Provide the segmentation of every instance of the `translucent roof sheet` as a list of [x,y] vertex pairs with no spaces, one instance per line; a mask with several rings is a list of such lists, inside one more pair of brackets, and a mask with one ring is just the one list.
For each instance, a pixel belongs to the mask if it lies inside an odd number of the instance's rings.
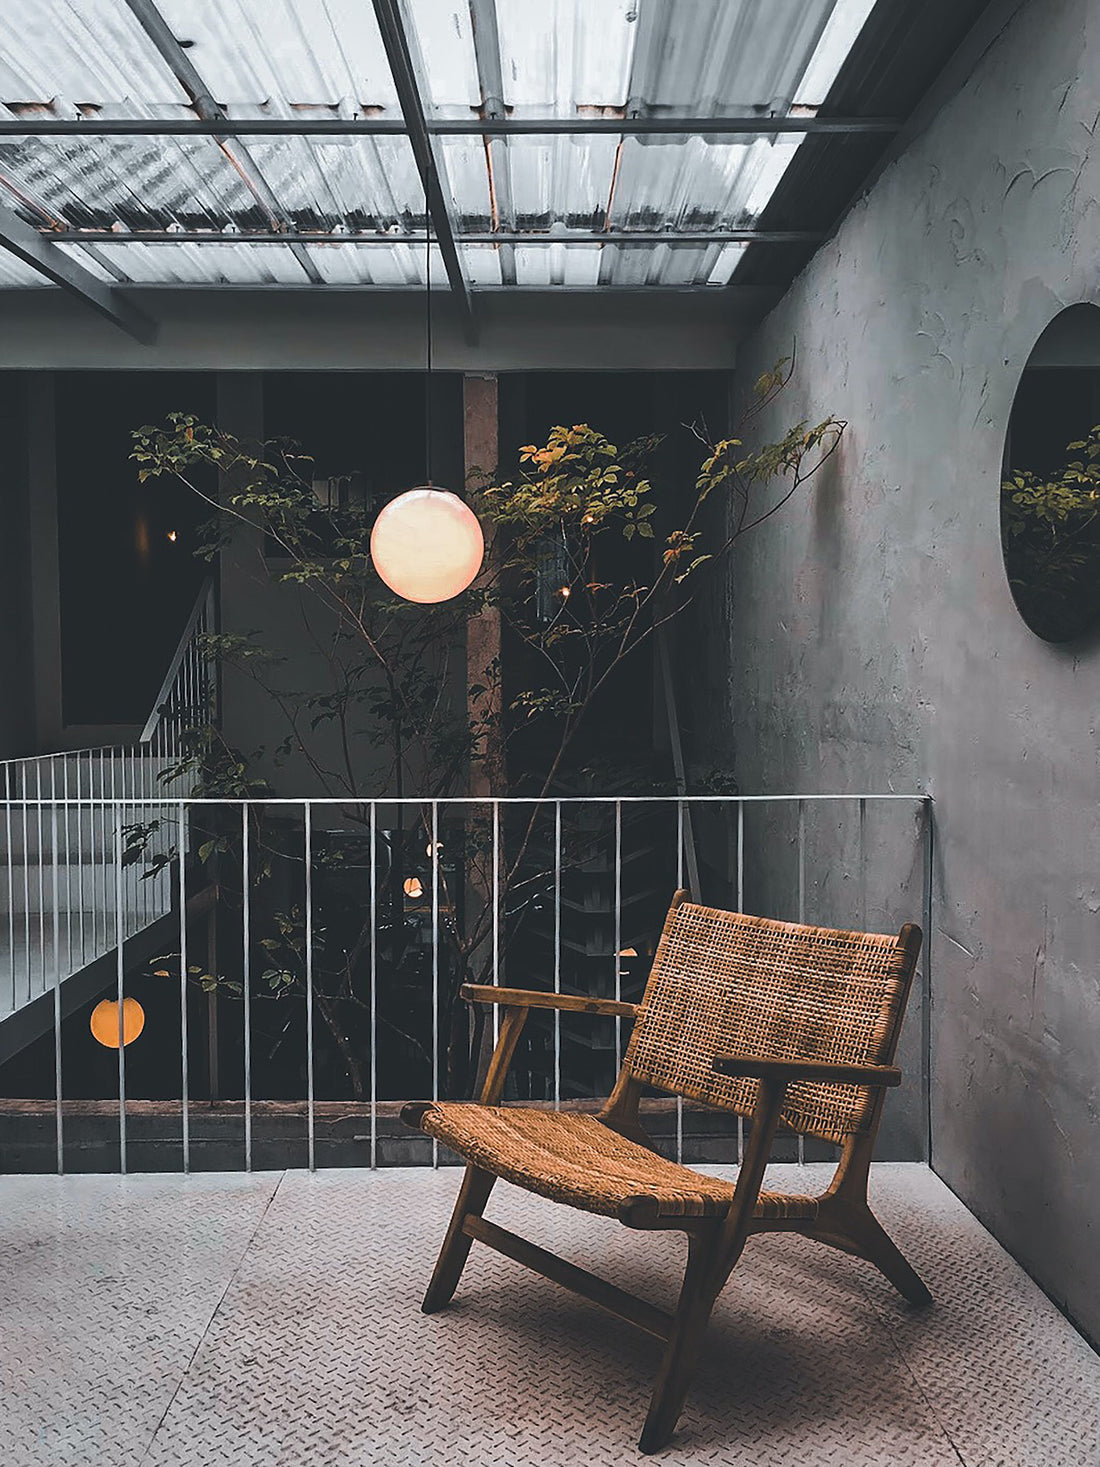
[[[404,289],[423,282],[425,213],[421,181],[407,136],[234,136],[232,123],[248,119],[374,119],[405,126],[371,0],[157,0],[157,9],[179,46],[180,63],[170,66],[125,0],[25,0],[0,7],[0,115],[12,118],[226,119],[225,136],[0,137],[0,204],[46,233],[95,275],[125,283],[366,285]],[[644,117],[701,120],[691,134],[440,135],[433,144],[460,260],[471,288],[715,286],[727,283],[745,246],[737,241],[683,237],[752,229],[803,139],[801,134],[707,135],[703,119],[808,116],[822,102],[871,9],[874,0],[398,0],[427,120],[455,124],[501,114],[523,122]],[[22,286],[39,277],[0,254],[0,286]],[[326,235],[325,242],[232,241],[233,233],[285,234]],[[676,238],[632,244],[621,236],[641,230]],[[186,84],[196,74],[202,90],[192,97]],[[496,231],[510,236],[498,244],[483,239]],[[142,239],[152,231],[187,237]]]

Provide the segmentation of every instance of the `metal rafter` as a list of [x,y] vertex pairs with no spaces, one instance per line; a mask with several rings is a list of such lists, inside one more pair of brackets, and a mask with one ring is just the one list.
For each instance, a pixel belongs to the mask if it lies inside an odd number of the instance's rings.
[[[658,245],[685,247],[743,243],[805,244],[821,242],[825,236],[820,232],[795,230],[761,230],[749,228],[705,231],[623,230],[560,233],[506,230],[463,232],[455,237],[458,244],[491,245],[534,245],[573,244]],[[62,234],[44,227],[43,237],[60,239],[73,244],[105,246],[133,243],[154,244],[242,244],[287,245],[287,235],[275,231],[151,229],[125,230],[99,229],[73,229]],[[381,232],[363,233],[304,231],[295,236],[298,241],[313,244],[368,247],[423,244],[423,235]]]
[[[482,103],[482,116],[487,119],[505,118],[504,89],[496,6],[496,0],[469,0],[475,58]],[[515,228],[515,214],[506,139],[485,136],[485,154],[495,223],[498,232]],[[516,282],[514,245],[500,237],[500,264],[502,283],[508,285]]]
[[0,205],[0,246],[59,286],[91,307],[143,345],[152,344],[156,336],[156,324],[121,294],[116,287],[106,284],[59,249],[50,236],[27,224],[6,206]]
[[[564,118],[515,117],[458,119],[446,118],[426,119],[422,114],[414,133],[422,139],[431,137],[597,135],[738,137],[783,134],[832,135],[894,135],[902,129],[904,120],[892,117],[755,116],[734,118],[686,116],[615,117],[587,115]],[[414,131],[405,121],[376,117],[328,117],[304,116],[218,120],[199,117],[161,118],[136,118],[85,116],[73,119],[37,115],[0,117],[0,136],[48,137],[53,136],[223,136],[231,130],[233,137],[326,136],[413,136]]]
[[437,157],[424,110],[407,34],[401,16],[397,0],[372,0],[373,6],[417,168],[424,188],[428,214],[452,292],[458,305],[464,334],[471,340],[476,337],[476,327],[469,288],[455,242],[455,232],[444,184],[445,176],[441,160]]
[[[214,99],[182,46],[160,13],[154,0],[126,0],[127,5],[191,101],[201,120],[225,125],[230,121],[221,107]],[[287,222],[279,204],[247,148],[228,132],[213,134],[215,140],[258,203],[279,230],[287,229]],[[305,246],[287,239],[291,252],[311,283],[322,284],[322,277]]]

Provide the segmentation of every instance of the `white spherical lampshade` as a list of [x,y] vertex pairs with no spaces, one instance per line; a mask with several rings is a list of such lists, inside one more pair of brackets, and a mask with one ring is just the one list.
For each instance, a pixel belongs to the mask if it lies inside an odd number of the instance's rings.
[[479,521],[468,505],[452,492],[431,487],[415,487],[385,505],[374,523],[370,544],[372,561],[378,574],[391,591],[413,603],[430,604],[449,600],[468,588],[478,574],[484,555],[484,538]]

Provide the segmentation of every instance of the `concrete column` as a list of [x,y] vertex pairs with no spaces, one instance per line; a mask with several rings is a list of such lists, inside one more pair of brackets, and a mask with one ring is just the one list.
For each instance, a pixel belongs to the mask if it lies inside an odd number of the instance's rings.
[[[484,692],[468,695],[468,712],[472,723],[488,722],[488,726],[470,762],[469,794],[476,797],[498,795],[505,793],[506,774],[501,725],[502,700],[501,679],[501,619],[499,609],[490,608],[469,619],[467,626],[467,687],[484,687]],[[469,499],[476,511],[479,507],[479,487],[496,472],[498,460],[498,387],[496,374],[467,374],[464,378],[464,461]],[[479,583],[494,578],[498,567],[490,545]]]

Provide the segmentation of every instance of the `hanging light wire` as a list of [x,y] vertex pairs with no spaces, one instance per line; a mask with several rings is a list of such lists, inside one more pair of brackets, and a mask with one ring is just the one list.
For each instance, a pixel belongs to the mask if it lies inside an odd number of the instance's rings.
[[425,210],[425,275],[426,321],[425,337],[426,351],[425,402],[425,483],[430,486],[433,482],[432,472],[432,309],[430,276],[432,235],[429,199],[429,180],[433,166],[430,159],[425,173],[424,202]]

